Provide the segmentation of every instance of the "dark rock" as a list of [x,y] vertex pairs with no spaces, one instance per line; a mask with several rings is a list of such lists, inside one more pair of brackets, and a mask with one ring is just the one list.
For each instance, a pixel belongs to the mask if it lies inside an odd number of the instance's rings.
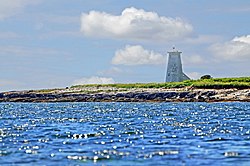
[[138,93],[134,95],[134,98],[137,99],[147,99],[149,95],[149,93],[143,92],[142,93]]
[[[36,93],[36,91],[24,91],[16,92],[18,91],[0,93],[0,102],[103,102],[105,101],[110,102],[114,101],[119,102],[137,102],[154,101],[177,102],[188,102],[203,101],[207,102],[212,101],[238,101],[242,99],[236,96],[233,98],[229,98],[227,94],[231,94],[231,91],[219,92],[215,90],[185,91],[173,91],[171,92],[135,92],[113,93],[96,93],[90,94],[92,93],[59,93],[61,92],[53,93]],[[243,94],[246,99],[243,99],[245,101],[249,101],[250,94],[248,90]],[[216,93],[221,94],[220,93],[224,94],[224,99],[219,95],[215,97]]]
[[104,99],[103,98],[103,94],[96,94],[94,97],[98,100]]
[[201,95],[204,96],[208,96],[208,97],[216,95],[215,91],[204,91],[206,92],[202,92]]
[[198,95],[196,99],[201,102],[205,101],[205,98],[202,96]]
[[165,93],[163,92],[159,92],[158,94],[157,92],[157,97],[159,98],[163,98],[161,99],[165,98],[164,95],[165,97]]
[[188,93],[186,96],[186,98],[192,99],[196,97],[195,96],[198,94],[194,93]]
[[184,98],[190,93],[188,92],[180,92],[178,96],[180,97],[178,98]]
[[10,93],[12,94],[6,94],[6,96],[4,97],[11,98],[16,98],[20,97],[20,94],[14,93]]
[[154,93],[147,95],[147,98],[145,99],[150,100],[154,100],[157,96],[157,94],[155,93]]
[[124,98],[133,98],[134,97],[134,93],[128,92],[130,93],[124,93]]
[[122,93],[117,93],[116,96],[118,98],[124,97],[126,96]]
[[175,92],[165,92],[163,96],[163,98],[174,98],[178,96],[179,95]]

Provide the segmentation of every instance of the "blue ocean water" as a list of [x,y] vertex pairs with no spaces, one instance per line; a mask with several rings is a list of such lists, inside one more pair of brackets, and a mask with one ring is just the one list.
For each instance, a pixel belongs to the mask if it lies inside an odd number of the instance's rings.
[[250,103],[234,102],[236,103],[0,103],[0,165],[177,165],[250,165]]

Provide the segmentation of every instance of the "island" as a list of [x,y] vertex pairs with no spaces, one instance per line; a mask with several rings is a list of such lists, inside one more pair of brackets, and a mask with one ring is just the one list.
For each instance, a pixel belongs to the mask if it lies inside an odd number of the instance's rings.
[[0,102],[229,102],[233,101],[250,102],[250,77],[239,77],[237,78],[216,78],[192,80],[188,80],[180,82],[162,83],[141,83],[119,84],[100,84],[80,85],[76,85],[69,87],[52,89],[32,90],[1,92],[0,95]]

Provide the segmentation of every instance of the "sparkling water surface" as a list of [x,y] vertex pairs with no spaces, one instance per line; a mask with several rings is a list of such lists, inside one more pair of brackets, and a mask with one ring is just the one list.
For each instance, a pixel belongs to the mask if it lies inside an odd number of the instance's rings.
[[233,103],[0,103],[0,165],[250,165],[250,103],[244,103],[237,102]]

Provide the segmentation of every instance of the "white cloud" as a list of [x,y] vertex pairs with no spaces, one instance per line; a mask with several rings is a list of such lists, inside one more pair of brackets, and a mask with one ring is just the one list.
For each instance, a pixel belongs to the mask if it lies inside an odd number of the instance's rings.
[[138,45],[132,46],[128,45],[123,49],[117,50],[112,60],[112,64],[120,65],[118,64],[127,65],[138,65],[153,64],[157,65],[158,64],[164,64],[166,63],[165,58],[164,56],[160,54],[153,51],[145,50],[142,46]]
[[155,40],[159,41],[160,40],[166,41],[167,40],[173,40],[182,38],[187,36],[191,34],[193,30],[192,25],[179,18],[172,18],[163,16],[159,16],[157,13],[144,11],[143,9],[137,9],[133,7],[124,9],[121,15],[113,15],[103,12],[95,11],[91,11],[87,14],[88,13],[83,13],[81,17],[81,31],[87,36],[101,37],[121,39],[126,39],[145,40],[150,41]]
[[216,57],[224,59],[229,60],[243,61],[247,59],[250,59],[250,35],[245,35],[247,36],[242,36],[233,38],[232,40],[224,43],[218,43],[211,46],[210,49]]
[[6,18],[10,17],[17,14],[21,11],[22,11],[22,9],[28,5],[36,4],[41,1],[39,0],[0,0],[0,20],[2,20]]
[[89,84],[112,84],[116,82],[112,79],[114,78],[110,78],[102,77],[93,76],[88,78],[83,78],[75,80],[73,83],[73,85]]

